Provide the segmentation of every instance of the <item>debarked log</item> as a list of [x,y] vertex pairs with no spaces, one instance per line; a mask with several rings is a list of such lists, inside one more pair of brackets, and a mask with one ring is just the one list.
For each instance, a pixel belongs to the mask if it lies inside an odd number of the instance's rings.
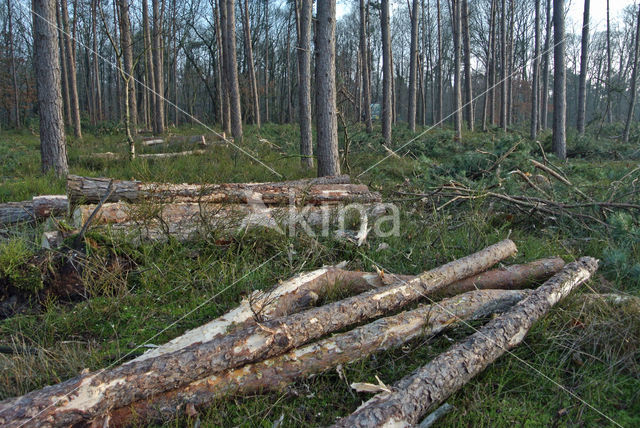
[[193,155],[199,155],[209,153],[209,151],[204,149],[200,149],[196,150],[191,150],[175,152],[163,153],[159,153],[139,154],[135,156],[142,159],[159,159],[179,157]]
[[505,311],[531,292],[527,290],[476,290],[430,305],[422,305],[416,309],[380,319],[347,332],[335,335],[264,361],[247,365],[236,369],[195,381],[188,385],[111,411],[100,420],[107,418],[109,427],[118,427],[171,418],[184,409],[186,405],[203,406],[224,395],[244,395],[282,389],[297,380],[355,360],[366,358],[372,354],[397,347],[421,336],[432,336],[460,321],[485,317],[493,313]]
[[548,310],[577,287],[589,279],[597,269],[598,260],[588,257],[584,257],[576,262],[570,263],[561,271],[508,311],[488,323],[466,339],[456,344],[424,366],[395,384],[391,391],[378,394],[363,404],[351,415],[338,421],[335,427],[380,427],[384,426],[405,427],[413,426],[428,412],[445,400],[504,353],[521,343],[526,334],[535,322],[546,314]]
[[[223,203],[246,203],[260,200],[266,204],[289,204],[292,196],[302,198],[308,193],[308,189],[312,186],[330,185],[331,187],[317,188],[319,192],[326,191],[330,195],[334,185],[349,184],[351,179],[347,175],[296,180],[292,181],[259,183],[187,184],[155,183],[145,183],[137,181],[112,180],[108,178],[95,178],[69,175],[67,179],[67,192],[72,203],[98,203],[106,193],[110,182],[113,181],[113,192],[105,202],[115,202],[119,201],[138,202],[144,200],[152,200],[160,202],[200,202]],[[366,186],[352,189],[364,190]]]
[[203,343],[196,343],[178,351],[120,366],[116,368],[83,374],[67,381],[0,402],[0,424],[4,426],[40,426],[44,425],[64,426],[86,421],[107,413],[110,409],[124,407],[134,402],[186,385],[197,380],[245,365],[277,356],[336,331],[401,308],[456,281],[481,272],[498,262],[514,254],[517,250],[513,241],[505,240],[473,254],[426,272],[405,283],[383,287],[320,307],[255,325]]
[[66,195],[44,195],[42,196],[35,196],[31,200],[19,202],[0,203],[0,224],[11,224],[23,222],[29,222],[46,219],[51,216],[68,215],[69,205]]

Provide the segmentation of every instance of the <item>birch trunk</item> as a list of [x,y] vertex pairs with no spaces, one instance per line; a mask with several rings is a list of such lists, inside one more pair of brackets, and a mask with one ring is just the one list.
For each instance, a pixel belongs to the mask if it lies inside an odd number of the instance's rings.
[[68,425],[89,420],[106,413],[110,409],[128,406],[132,403],[167,391],[185,386],[194,381],[252,363],[274,357],[338,330],[401,308],[429,293],[436,292],[448,284],[485,270],[496,262],[512,255],[517,251],[514,243],[506,239],[479,252],[424,273],[415,279],[398,286],[387,286],[301,313],[265,322],[208,342],[193,345],[182,350],[147,360],[127,364],[117,368],[84,374],[59,384],[47,387],[0,403],[0,423],[7,427],[28,426],[39,426],[45,423],[55,426]]
[[441,354],[429,363],[395,384],[391,392],[378,394],[363,404],[352,414],[336,423],[335,427],[376,427],[387,426],[402,427],[416,425],[426,413],[432,410],[507,351],[521,343],[529,329],[557,303],[574,289],[589,279],[597,268],[598,261],[587,256],[569,265],[523,300],[499,317],[491,321],[465,340],[452,346],[449,350]]

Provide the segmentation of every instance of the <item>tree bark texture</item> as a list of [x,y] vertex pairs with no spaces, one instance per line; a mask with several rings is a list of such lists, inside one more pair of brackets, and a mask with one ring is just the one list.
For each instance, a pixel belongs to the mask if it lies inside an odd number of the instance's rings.
[[373,132],[371,112],[371,98],[370,75],[370,71],[369,67],[370,63],[369,56],[368,29],[368,18],[367,7],[365,4],[365,0],[360,0],[359,3],[360,25],[359,40],[359,46],[362,66],[361,67],[362,90],[363,100],[364,118],[367,132],[369,133]]
[[553,14],[554,30],[554,85],[553,98],[554,102],[553,121],[553,129],[552,144],[554,153],[562,160],[566,159],[566,78],[565,55],[565,44],[564,35],[565,31],[564,12],[564,0],[554,0],[553,3],[554,10]]
[[398,347],[416,338],[433,336],[463,320],[483,318],[494,313],[507,310],[531,292],[525,291],[477,290],[431,305],[421,306],[416,309],[378,320],[344,333],[338,334],[270,359],[252,364],[224,373],[203,378],[188,385],[109,412],[109,426],[125,426],[144,421],[165,420],[174,416],[188,405],[203,406],[224,395],[247,395],[273,390],[281,390],[298,379],[322,372],[335,366],[366,358],[375,353]]
[[35,196],[32,200],[19,202],[0,203],[0,225],[4,225],[23,222],[30,222],[45,219],[51,216],[66,216],[69,212],[69,205],[67,197],[62,195],[46,195],[42,196]]
[[563,270],[509,310],[497,318],[491,321],[465,340],[452,346],[449,350],[441,354],[429,363],[395,384],[391,392],[378,394],[366,402],[348,417],[342,419],[335,424],[336,427],[368,427],[389,426],[400,427],[411,426],[419,422],[424,415],[445,400],[504,353],[521,343],[529,329],[557,303],[574,289],[589,279],[597,269],[598,261],[585,256],[578,261],[567,265]]
[[235,27],[235,0],[220,0],[222,27],[223,25],[222,38],[224,49],[225,60],[224,62],[228,87],[231,123],[231,133],[237,145],[242,143],[243,138],[242,117],[240,93],[238,78],[238,72],[236,52]]
[[543,82],[541,102],[541,124],[540,129],[548,129],[548,115],[549,93],[549,81],[550,77],[549,73],[550,63],[550,55],[552,35],[552,26],[551,3],[552,0],[547,0],[546,5],[546,34],[543,55]]
[[392,85],[393,73],[391,59],[391,41],[389,19],[389,0],[381,0],[381,9],[380,13],[382,41],[382,49],[383,99],[381,115],[382,125],[382,131],[384,142],[388,147],[391,147],[392,139],[392,132],[391,128],[392,122]]
[[[254,194],[262,194],[262,202],[268,205],[289,203],[291,194],[302,199],[311,191],[315,191],[321,199],[313,199],[307,198],[306,202],[316,201],[318,203],[329,201],[336,196],[343,199],[348,191],[364,192],[367,187],[362,185],[349,185],[350,179],[347,175],[278,182],[256,183],[189,184],[151,183],[145,183],[138,181],[112,180],[107,178],[95,178],[69,175],[67,179],[67,193],[72,203],[99,203],[108,191],[109,183],[113,182],[113,190],[106,202],[116,202],[120,201],[135,202],[146,200],[152,200],[160,202],[191,202],[246,203],[256,200]],[[380,195],[375,192],[371,192],[376,202],[380,200]]]
[[500,12],[500,53],[501,63],[500,71],[501,69],[500,82],[501,92],[500,115],[500,127],[506,132],[508,128],[507,117],[507,109],[508,99],[507,94],[508,90],[507,59],[507,13],[506,0],[502,0]]
[[454,126],[456,138],[459,142],[462,137],[462,102],[461,67],[461,0],[451,0],[450,6],[451,10],[451,16],[453,28],[454,70],[454,92],[453,90]]
[[504,240],[476,253],[427,272],[404,284],[384,287],[320,307],[266,322],[202,343],[192,345],[182,350],[150,359],[123,365],[117,368],[84,374],[59,384],[50,386],[0,403],[0,423],[7,427],[28,426],[40,426],[45,423],[55,426],[66,425],[87,421],[103,414],[114,408],[125,407],[132,403],[167,391],[185,386],[194,381],[252,363],[277,356],[338,330],[399,309],[429,293],[440,290],[448,284],[480,272],[517,251],[514,242]]
[[317,142],[318,176],[325,176],[340,175],[340,170],[338,143],[337,109],[336,100],[335,58],[336,0],[318,0],[317,7],[317,17],[315,51],[316,101],[316,120]]
[[249,11],[248,0],[244,0],[243,26],[244,28],[245,46],[247,58],[247,62],[250,81],[251,91],[253,106],[253,116],[254,122],[259,129],[261,125],[260,112],[260,104],[258,95],[258,91],[253,53],[251,33]]
[[59,50],[56,34],[56,29],[52,23],[56,22],[55,2],[47,0],[32,0],[33,16],[34,63],[40,122],[40,133],[41,169],[45,173],[52,169],[58,177],[64,177],[68,172],[65,130],[62,109],[61,80]]
[[313,168],[313,147],[311,93],[311,37],[313,0],[300,0],[298,48],[297,54],[299,73],[299,85],[298,89],[299,111],[300,141],[300,148],[301,162],[302,166],[310,169]]
[[160,0],[152,0],[152,19],[153,23],[152,36],[152,46],[153,68],[155,92],[155,99],[154,103],[155,107],[154,134],[163,134],[165,127],[165,112],[164,105],[165,101],[164,94],[163,52],[162,39],[162,25],[163,17],[160,8]]
[[[75,138],[82,138],[79,99],[77,85],[77,78],[73,42],[71,35],[71,28],[69,22],[69,18],[67,0],[61,0],[61,8],[63,28],[63,37],[65,46],[65,50],[68,79],[68,86],[70,98],[70,108]],[[73,12],[78,14],[78,11]]]
[[127,95],[125,101],[128,105],[129,128],[134,135],[137,131],[138,117],[137,100],[135,88],[133,48],[133,43],[131,33],[131,25],[129,15],[129,9],[130,7],[129,0],[119,0],[120,22],[120,41],[123,60],[125,78],[123,83],[127,86]]
[[532,140],[535,140],[537,136],[539,116],[540,80],[540,0],[534,0],[534,5],[535,9],[534,16],[534,47],[533,70],[533,75],[531,103],[531,113],[530,136]]
[[469,7],[468,0],[461,0],[462,28],[464,59],[464,73],[465,77],[464,92],[465,92],[464,109],[465,118],[469,130],[473,132],[475,117],[474,119],[473,88],[473,78],[471,66],[471,53],[470,40],[469,17]]
[[589,30],[590,0],[585,0],[584,3],[583,22],[581,46],[580,74],[579,81],[578,105],[577,126],[578,134],[584,134],[586,122],[586,109],[587,89],[586,82],[587,78],[588,58]]

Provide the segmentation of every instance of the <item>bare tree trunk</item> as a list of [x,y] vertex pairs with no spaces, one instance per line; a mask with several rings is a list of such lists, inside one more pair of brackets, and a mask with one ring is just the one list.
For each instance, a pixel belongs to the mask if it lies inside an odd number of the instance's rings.
[[391,132],[392,118],[392,86],[393,74],[391,62],[391,42],[389,24],[389,0],[382,0],[380,16],[381,22],[382,43],[383,81],[383,99],[381,117],[382,115],[382,132],[385,144],[391,146],[392,130]]
[[534,0],[535,9],[534,24],[534,52],[533,71],[532,94],[530,134],[531,139],[535,140],[537,136],[538,126],[538,122],[540,87],[540,0]]
[[454,345],[450,349],[439,355],[426,365],[397,382],[391,391],[378,394],[363,404],[351,415],[338,421],[334,427],[370,427],[393,426],[412,426],[418,423],[424,415],[461,388],[466,383],[507,351],[520,344],[533,324],[545,315],[552,307],[573,290],[590,278],[597,269],[598,261],[587,256],[571,264],[505,313],[486,324],[465,340]]
[[360,20],[360,28],[359,37],[360,35],[359,46],[362,66],[361,67],[362,90],[363,96],[364,117],[367,133],[372,133],[371,100],[370,75],[369,62],[368,33],[368,15],[366,12],[365,0],[360,0],[359,6]]
[[507,56],[507,35],[506,14],[507,16],[506,0],[502,0],[500,19],[501,53],[501,70],[500,79],[501,95],[500,118],[500,127],[506,132],[508,128],[507,118],[508,90],[507,67],[508,63]]
[[607,0],[606,5],[606,17],[607,25],[606,34],[607,66],[607,81],[606,85],[607,89],[607,112],[608,122],[611,123],[613,122],[613,118],[611,102],[612,77],[612,65],[611,42],[610,13],[610,0]]
[[586,121],[586,101],[587,95],[586,86],[588,62],[589,27],[590,0],[585,0],[584,3],[583,22],[581,48],[580,76],[579,81],[578,105],[577,124],[577,129],[579,134],[584,134]]
[[72,122],[74,130],[74,134],[76,138],[82,138],[80,111],[78,94],[76,76],[75,58],[74,55],[73,42],[70,34],[71,30],[69,23],[67,0],[61,0],[61,9],[64,37],[65,50],[68,78],[68,86],[70,98],[70,105]]
[[486,132],[487,130],[487,123],[488,117],[493,125],[494,93],[493,80],[494,66],[495,36],[495,18],[496,0],[492,0],[490,12],[489,23],[488,46],[487,51],[485,75],[485,90],[482,123],[482,130]]
[[637,80],[640,52],[640,7],[639,9],[636,21],[636,30],[634,52],[633,66],[631,78],[630,96],[629,105],[626,122],[623,134],[623,142],[627,143],[629,141],[630,127],[633,119],[637,93]]
[[442,34],[441,11],[441,7],[440,0],[436,0],[437,10],[437,49],[438,53],[437,76],[437,85],[436,108],[436,123],[441,126],[443,117],[443,63]]
[[218,48],[219,63],[221,68],[220,74],[221,98],[221,122],[223,131],[227,136],[231,135],[231,124],[228,83],[228,76],[226,72],[226,58],[225,54],[226,48],[222,38],[222,33],[224,30],[222,26],[225,6],[223,2],[226,0],[217,0],[218,6],[214,12],[216,23],[216,41]]
[[[165,130],[164,89],[163,57],[162,34],[162,24],[163,18],[160,5],[160,0],[152,0],[152,11],[153,19],[152,40],[153,74],[155,90],[155,111],[154,134],[163,134]],[[163,10],[164,4],[164,0],[163,1]]]
[[124,68],[124,72],[126,79],[122,82],[126,89],[127,96],[124,98],[125,106],[125,116],[128,116],[128,131],[134,135],[137,133],[137,101],[135,87],[133,57],[133,44],[131,34],[131,26],[129,16],[129,0],[119,0],[120,40]]
[[60,4],[59,0],[55,0],[56,16],[56,21],[58,29],[57,34],[58,32],[59,55],[61,66],[61,79],[63,102],[63,107],[64,121],[66,125],[71,125],[72,121],[69,93],[67,66],[67,58],[65,52],[65,45],[64,40],[62,18],[60,10]]
[[59,50],[55,26],[51,23],[56,22],[55,2],[48,0],[33,0],[32,4],[33,18],[34,54],[34,69],[36,81],[40,122],[40,144],[42,168],[43,173],[53,170],[57,176],[64,177],[68,172],[66,142],[62,112],[62,98],[60,82],[60,65]]
[[247,55],[248,70],[250,81],[253,105],[254,124],[255,123],[259,129],[261,125],[260,112],[260,107],[254,61],[253,58],[253,54],[251,34],[249,14],[248,0],[244,0],[244,11],[243,15],[245,43],[245,47]]
[[13,97],[12,121],[17,129],[21,126],[20,113],[20,101],[16,67],[13,30],[13,22],[11,0],[7,0],[7,23],[8,51],[10,63],[10,67]]
[[454,65],[454,88],[453,95],[454,121],[455,137],[457,141],[461,141],[462,135],[462,95],[461,72],[461,20],[461,0],[451,0],[450,6],[453,31]]
[[242,143],[243,136],[241,104],[238,77],[238,71],[236,55],[235,28],[235,0],[220,0],[221,9],[222,35],[225,59],[224,63],[227,77],[231,122],[231,132],[234,140],[237,144]]
[[94,99],[95,107],[94,115],[96,123],[104,119],[103,112],[102,87],[99,69],[97,30],[97,6],[98,0],[92,0],[91,6],[92,14],[92,27],[93,57],[92,59],[93,65],[94,93]]
[[546,5],[546,35],[544,47],[543,60],[544,65],[543,70],[542,106],[541,115],[541,129],[548,129],[548,114],[549,92],[549,83],[550,57],[552,32],[551,23],[552,25],[551,4],[551,0],[547,0]]
[[411,22],[410,53],[410,57],[408,106],[408,121],[409,129],[414,133],[416,129],[417,81],[418,55],[418,0],[413,0],[410,12]]
[[297,52],[299,76],[298,96],[299,100],[300,145],[301,165],[306,168],[313,168],[313,148],[312,125],[311,92],[311,35],[313,0],[296,0],[299,2],[298,25],[298,47]]
[[156,121],[156,97],[154,63],[152,43],[152,32],[149,21],[148,0],[142,0],[142,8],[143,40],[145,64],[145,75],[148,87],[144,89],[147,93],[148,105],[148,124],[151,125],[154,132],[157,128]]
[[509,21],[508,25],[509,31],[508,35],[507,52],[507,122],[507,126],[511,126],[513,119],[513,80],[514,72],[513,74],[514,60],[514,29],[515,25],[514,20],[514,0],[509,0]]
[[465,105],[464,109],[468,128],[472,132],[474,129],[474,124],[473,85],[471,63],[471,50],[470,43],[469,20],[469,7],[468,0],[462,0],[463,2],[461,6],[464,55],[465,92]]
[[317,4],[317,18],[315,50],[316,105],[318,176],[331,176],[340,174],[338,141],[335,70],[335,40],[336,0],[319,0]]
[[[438,291],[448,284],[485,270],[497,262],[515,254],[516,248],[512,241],[506,240],[473,254],[424,273],[412,280],[401,284],[383,287],[323,306],[247,328],[213,340],[193,345],[180,351],[159,356],[153,359],[132,362],[112,369],[83,374],[62,383],[31,392],[21,397],[5,400],[0,403],[0,423],[8,427],[22,426],[28,422],[33,425],[70,425],[95,418],[113,408],[123,407],[169,390],[179,388],[199,379],[279,355],[338,330],[402,308],[430,293]],[[60,397],[69,397],[65,402]]]
[[264,4],[265,10],[265,54],[264,52],[265,60],[264,78],[265,82],[265,121],[268,122],[270,121],[269,103],[269,90],[270,86],[269,75],[269,52],[270,48],[269,29],[269,0],[265,0]]
[[555,154],[561,159],[566,159],[566,79],[565,56],[565,46],[564,35],[565,31],[564,12],[564,0],[554,0],[554,88],[553,97],[554,101],[553,124],[553,134],[552,143]]

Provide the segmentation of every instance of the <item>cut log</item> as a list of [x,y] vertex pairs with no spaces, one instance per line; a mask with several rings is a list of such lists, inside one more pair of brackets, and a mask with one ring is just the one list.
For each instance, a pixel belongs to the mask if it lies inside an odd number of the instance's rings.
[[[254,194],[262,195],[262,201],[266,204],[288,204],[292,195],[302,197],[306,195],[311,186],[332,185],[328,188],[316,188],[320,191],[331,191],[334,185],[351,183],[349,176],[325,177],[279,182],[257,183],[192,184],[150,183],[145,183],[138,181],[131,181],[113,180],[114,192],[106,202],[116,202],[120,201],[137,202],[144,200],[153,200],[161,202],[200,202],[223,203],[246,203],[257,199]],[[94,178],[70,175],[67,179],[67,192],[72,203],[98,203],[105,193],[111,179],[105,178]],[[371,192],[376,195],[380,201],[379,194]]]
[[175,352],[121,366],[113,369],[84,374],[59,384],[46,387],[19,397],[0,402],[0,425],[7,426],[72,425],[105,414],[110,409],[124,407],[134,402],[186,385],[197,380],[248,364],[277,356],[338,330],[401,308],[453,282],[483,271],[492,265],[514,254],[517,250],[513,241],[505,240],[471,255],[426,272],[406,283],[384,287],[317,308],[258,324],[203,343],[197,343]]
[[202,155],[210,152],[204,149],[200,149],[198,150],[192,150],[176,152],[164,153],[140,154],[139,153],[136,157],[143,159],[161,159],[178,157],[194,155]]
[[403,427],[413,426],[428,412],[436,407],[508,350],[521,343],[531,326],[548,312],[550,308],[581,284],[588,280],[597,269],[598,260],[588,257],[583,257],[579,261],[568,264],[565,268],[504,314],[488,323],[464,341],[454,345],[429,363],[395,384],[391,392],[378,394],[366,402],[348,417],[342,419],[335,424],[336,427],[379,427],[386,426]]
[[297,380],[342,364],[365,358],[375,353],[398,347],[418,337],[432,336],[453,325],[460,320],[467,320],[485,317],[496,312],[503,312],[528,295],[531,291],[491,290],[478,290],[444,300],[438,304],[419,307],[413,310],[390,316],[302,347],[280,356],[195,381],[184,387],[155,396],[109,412],[108,419],[110,428],[170,419],[187,406],[203,406],[224,395],[245,395],[274,390],[280,390]]
[[205,135],[197,135],[195,136],[178,136],[170,137],[165,139],[152,137],[148,139],[143,139],[141,144],[146,147],[161,145],[168,144],[166,145],[175,144],[198,144],[204,147],[207,146]]
[[46,219],[51,216],[60,216],[68,214],[69,206],[67,197],[64,195],[45,195],[33,197],[31,201],[13,202],[0,204],[0,224],[11,224],[23,222],[29,222]]

